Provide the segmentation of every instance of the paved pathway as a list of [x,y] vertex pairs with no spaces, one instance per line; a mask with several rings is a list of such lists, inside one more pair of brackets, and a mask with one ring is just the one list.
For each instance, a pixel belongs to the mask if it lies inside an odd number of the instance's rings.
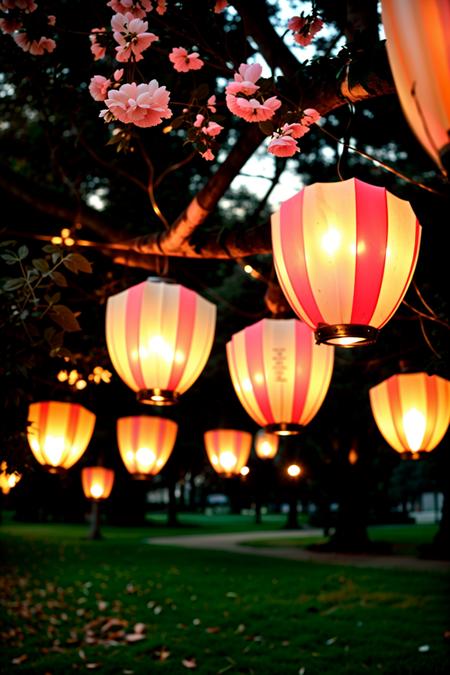
[[419,571],[450,571],[450,563],[445,561],[425,560],[402,556],[392,556],[361,554],[350,554],[325,552],[321,553],[311,551],[297,547],[253,547],[242,545],[246,542],[253,541],[260,539],[297,538],[317,536],[323,536],[323,531],[316,529],[246,532],[206,535],[185,535],[165,537],[157,537],[146,540],[148,544],[180,547],[191,549],[203,549],[230,552],[246,555],[265,556],[300,561],[311,561],[322,563],[348,565],[364,567],[408,569]]

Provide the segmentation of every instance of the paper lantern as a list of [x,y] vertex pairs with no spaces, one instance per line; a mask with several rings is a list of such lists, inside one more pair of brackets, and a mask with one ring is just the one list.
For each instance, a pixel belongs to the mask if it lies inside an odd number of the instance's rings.
[[108,299],[106,315],[106,337],[109,354],[115,369],[126,385],[136,392],[139,402],[156,405],[172,405],[196,380],[206,364],[212,345],[215,327],[216,307],[194,292],[182,286],[157,279],[151,278],[146,281],[130,288]]
[[446,433],[450,418],[450,382],[436,375],[429,375],[423,372],[396,374],[370,389],[370,402],[375,421],[383,437],[397,452],[417,454],[421,451],[429,452],[434,449]]
[[92,501],[101,501],[107,499],[111,493],[114,481],[114,470],[101,466],[83,468],[81,473],[82,485],[86,498]]
[[176,440],[178,425],[172,420],[149,416],[136,416],[117,419],[117,436],[120,453],[126,468],[135,478],[144,479],[156,474],[163,468],[170,456]]
[[263,429],[260,429],[255,436],[254,446],[257,457],[264,460],[273,459],[276,455],[278,451],[279,441],[279,435],[267,432]]
[[209,461],[217,473],[222,474],[226,476],[239,475],[242,469],[246,464],[250,454],[252,442],[252,437],[250,433],[231,429],[216,429],[205,432],[204,437],[205,446]]
[[413,275],[418,256],[421,228],[409,203],[396,197],[383,188],[370,185],[355,178],[343,182],[311,185],[281,205],[280,210],[272,216],[272,233],[274,262],[279,281],[286,298],[297,315],[315,330],[316,341],[347,347],[375,342],[379,330],[394,314],[405,294]]
[[233,384],[241,403],[249,415],[267,431],[281,435],[287,435],[300,432],[301,428],[310,422],[320,408],[329,387],[333,367],[334,349],[328,346],[319,346],[314,343],[314,334],[307,325],[295,319],[264,319],[234,335],[227,345],[228,364]]
[[4,495],[9,494],[10,490],[14,488],[21,479],[22,475],[16,471],[12,472],[8,472],[7,463],[3,461],[0,465],[0,489]]
[[386,46],[395,84],[405,117],[421,144],[439,166],[448,172],[450,168],[450,5],[449,0],[382,0],[382,16],[386,37]]
[[53,474],[62,469],[68,469],[78,461],[86,449],[92,436],[96,418],[94,414],[79,404],[51,401],[46,401],[30,404],[29,411],[27,433],[29,445],[37,461]]

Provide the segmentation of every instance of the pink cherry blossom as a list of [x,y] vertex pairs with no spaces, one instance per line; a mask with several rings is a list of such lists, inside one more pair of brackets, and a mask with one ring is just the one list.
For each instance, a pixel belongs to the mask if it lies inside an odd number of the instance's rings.
[[114,71],[113,76],[115,82],[118,82],[122,78],[124,73],[124,69],[122,68],[123,69],[118,69]]
[[207,101],[207,107],[210,112],[215,113],[217,112],[216,103],[216,97],[217,96],[213,95],[209,97]]
[[215,159],[215,157],[210,148],[205,151],[206,152],[200,153],[202,158],[208,161],[211,161]]
[[229,110],[234,114],[249,122],[256,122],[265,121],[271,119],[276,111],[281,105],[281,101],[274,96],[261,103],[256,99],[252,99],[248,100],[242,97],[238,97],[233,95],[226,95],[226,103]]
[[6,11],[14,9],[19,9],[28,13],[32,13],[37,9],[38,5],[32,0],[4,0],[0,2],[0,10]]
[[303,111],[303,116],[301,122],[301,124],[308,126],[319,121],[321,117],[318,111],[312,108],[308,108]]
[[91,78],[89,86],[89,91],[92,97],[96,101],[104,101],[108,96],[108,91],[112,85],[111,81],[103,76],[99,75],[96,75]]
[[147,13],[153,9],[153,5],[151,0],[110,0],[107,4],[111,9],[117,13],[126,14],[127,12],[132,14],[136,18],[143,19]]
[[137,126],[145,128],[157,125],[161,123],[162,119],[166,119],[171,117],[172,113],[168,106],[170,95],[165,86],[160,86],[156,80],[152,80],[147,84],[143,83],[139,84],[134,83],[122,85],[119,89],[113,89],[109,91],[108,97],[105,101],[107,107],[115,118],[125,123],[131,123]]
[[47,20],[48,25],[53,26],[56,24],[56,16],[54,15],[48,15]]
[[201,127],[203,123],[205,118],[204,115],[200,114],[197,114],[196,119],[193,124],[194,127],[199,128]]
[[156,11],[159,15],[163,15],[166,13],[167,9],[167,4],[166,0],[157,0],[157,4]]
[[247,95],[252,95],[260,88],[256,83],[262,72],[262,66],[259,64],[241,64],[239,68],[239,72],[234,74],[234,82],[229,83],[226,88],[226,94],[236,94],[241,93]]
[[13,18],[7,18],[9,17],[0,19],[0,30],[5,34],[11,34],[18,30],[23,26],[20,20]]
[[98,60],[104,58],[106,51],[106,47],[101,44],[97,41],[97,34],[106,34],[106,28],[93,28],[89,37],[91,42],[91,51],[94,56],[94,60]]
[[203,126],[202,128],[202,132],[206,135],[212,137],[214,137],[218,135],[223,130],[223,126],[222,126],[215,122],[211,121],[210,121],[207,126]]
[[287,25],[289,30],[291,30],[295,32],[297,32],[303,29],[306,24],[306,19],[303,17],[299,16],[295,16],[290,19],[289,20]]
[[228,7],[228,0],[216,0],[214,8],[214,13],[218,14]]
[[288,28],[294,32],[294,40],[299,44],[303,46],[309,45],[314,37],[323,27],[323,22],[319,17],[309,16],[311,17],[295,16],[288,21]]
[[293,123],[291,124],[284,124],[281,128],[281,135],[289,136],[295,139],[299,138],[305,135],[309,130],[309,128],[299,123]]
[[154,41],[160,40],[155,34],[146,32],[148,27],[148,23],[137,18],[134,18],[130,12],[126,14],[116,14],[112,17],[111,24],[114,32],[113,36],[118,44],[116,48],[116,59],[120,62],[127,62],[133,59],[137,62],[143,59],[142,52],[146,50]]
[[280,157],[290,157],[300,150],[295,139],[291,136],[281,136],[271,140],[268,146],[268,152],[275,156]]
[[31,40],[24,31],[13,36],[13,38],[16,43],[23,51],[28,52],[32,55],[37,56],[42,56],[45,52],[52,53],[56,47],[55,41],[49,38],[43,36],[38,40]]
[[173,48],[169,56],[169,58],[173,65],[174,69],[178,72],[187,72],[191,70],[198,70],[203,67],[204,63],[199,57],[198,53],[194,52],[188,54],[187,50],[181,47]]

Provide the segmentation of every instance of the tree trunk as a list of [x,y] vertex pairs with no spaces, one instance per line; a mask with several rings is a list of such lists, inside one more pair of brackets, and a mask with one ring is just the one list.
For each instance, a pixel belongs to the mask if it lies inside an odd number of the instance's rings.
[[286,525],[286,529],[299,529],[298,515],[297,510],[298,499],[297,498],[296,490],[292,488],[291,493],[289,500],[289,507],[287,520]]
[[88,539],[93,540],[98,540],[102,539],[100,528],[100,506],[99,502],[92,502],[91,517],[91,527],[90,531],[88,535]]
[[177,506],[175,493],[176,481],[171,479],[170,479],[168,483],[168,488],[169,498],[167,514],[167,527],[179,527],[179,522],[177,516]]

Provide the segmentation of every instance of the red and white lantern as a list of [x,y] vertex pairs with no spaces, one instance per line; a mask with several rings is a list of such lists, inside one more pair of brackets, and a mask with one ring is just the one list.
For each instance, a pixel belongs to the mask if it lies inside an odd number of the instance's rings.
[[440,167],[450,172],[450,4],[448,0],[382,0],[382,16],[386,37],[386,47],[397,91],[406,119],[422,145]]
[[278,452],[279,442],[279,435],[274,433],[270,433],[261,428],[255,436],[254,444],[257,457],[264,460],[269,460],[274,458]]
[[241,403],[249,415],[266,431],[282,435],[297,433],[312,420],[322,404],[329,386],[333,369],[334,349],[328,346],[315,344],[313,332],[307,325],[295,319],[264,319],[234,335],[227,345],[228,364],[233,385]]
[[174,421],[154,416],[135,416],[117,419],[117,436],[120,453],[126,468],[134,478],[144,479],[159,473],[169,459],[174,446],[177,434],[178,426]]
[[429,452],[434,449],[446,433],[450,419],[450,381],[435,375],[429,375],[423,372],[395,374],[369,390],[372,411],[376,423],[385,440],[399,453],[407,453],[417,457],[419,452]]
[[217,473],[227,476],[239,475],[243,467],[246,466],[250,454],[252,442],[252,437],[250,433],[232,429],[216,429],[205,432],[204,437],[205,446],[209,461]]
[[292,308],[315,332],[317,342],[347,347],[375,342],[379,330],[393,315],[404,297],[414,272],[419,250],[421,228],[409,203],[398,198],[384,189],[362,182],[356,178],[336,183],[312,184],[282,204],[280,210],[272,216],[272,232],[274,263],[281,287]]
[[194,292],[182,286],[151,278],[146,281],[130,288],[108,299],[106,315],[106,337],[108,350],[115,369],[124,382],[137,393],[138,401],[155,405],[166,405],[175,403],[181,394],[187,390],[199,376],[208,359],[213,342],[217,307]]
[[96,418],[94,414],[79,404],[51,401],[32,403],[29,407],[27,434],[30,447],[37,461],[52,473],[72,467],[81,457],[85,451],[92,436]]
[[87,467],[82,469],[81,475],[83,491],[87,499],[97,502],[105,500],[110,496],[112,489],[115,475],[113,470],[100,466],[95,467]]

